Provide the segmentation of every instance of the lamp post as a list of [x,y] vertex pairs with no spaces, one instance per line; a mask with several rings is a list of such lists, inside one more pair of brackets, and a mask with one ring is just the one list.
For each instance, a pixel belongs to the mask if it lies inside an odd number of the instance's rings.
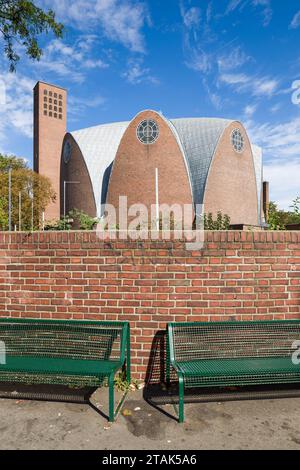
[[159,231],[159,194],[158,177],[158,168],[155,168],[155,184],[156,202],[156,230]]
[[21,231],[21,208],[22,200],[21,191],[19,191],[19,231]]
[[65,228],[66,220],[65,222],[66,214],[66,185],[69,184],[80,184],[80,182],[78,181],[70,181],[64,180],[63,191],[63,208],[64,224],[64,228]]
[[34,207],[33,196],[32,194],[31,205],[31,229],[33,233],[34,230]]
[[28,192],[31,202],[31,230],[33,233],[34,229],[34,198],[33,185],[30,186]]
[[12,183],[11,179],[12,173],[12,168],[10,165],[8,168],[8,208],[8,221],[9,231],[11,231],[12,225],[11,221],[12,203],[12,193],[11,195],[12,189]]

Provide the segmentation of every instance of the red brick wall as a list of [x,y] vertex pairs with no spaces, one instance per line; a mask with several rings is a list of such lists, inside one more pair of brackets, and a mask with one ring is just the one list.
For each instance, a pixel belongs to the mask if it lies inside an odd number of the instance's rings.
[[300,318],[300,232],[207,232],[204,250],[194,252],[186,251],[184,242],[174,241],[99,241],[93,232],[45,232],[32,234],[0,233],[0,315],[25,317],[124,320],[130,320],[132,329],[132,349],[133,373],[136,378],[144,378],[149,365],[149,352],[153,346],[154,334],[164,329],[167,321],[198,321]]

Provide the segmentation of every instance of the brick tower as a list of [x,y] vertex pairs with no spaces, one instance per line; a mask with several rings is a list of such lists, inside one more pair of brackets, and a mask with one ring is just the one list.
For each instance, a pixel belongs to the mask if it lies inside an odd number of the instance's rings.
[[48,205],[45,212],[45,220],[52,220],[60,218],[60,162],[63,139],[66,133],[67,92],[65,89],[39,81],[34,88],[34,170],[38,173],[47,177],[51,180],[53,188],[56,194],[56,201]]

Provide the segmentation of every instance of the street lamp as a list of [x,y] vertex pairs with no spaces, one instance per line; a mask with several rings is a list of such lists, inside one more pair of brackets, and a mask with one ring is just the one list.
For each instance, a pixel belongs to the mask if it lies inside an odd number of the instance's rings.
[[21,231],[21,210],[22,200],[21,191],[19,191],[19,231]]
[[70,181],[64,180],[63,193],[63,207],[64,223],[64,227],[65,229],[66,207],[66,185],[69,184],[80,184],[80,182],[78,181]]
[[12,168],[10,165],[8,168],[8,187],[9,185],[8,192],[8,221],[9,231],[11,231],[11,225],[12,227],[11,221],[12,203],[12,181],[11,183]]

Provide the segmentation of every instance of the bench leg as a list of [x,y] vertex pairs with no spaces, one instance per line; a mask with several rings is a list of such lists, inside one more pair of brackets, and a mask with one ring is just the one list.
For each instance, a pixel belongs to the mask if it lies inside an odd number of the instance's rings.
[[171,366],[170,361],[170,354],[169,341],[168,334],[167,332],[166,341],[166,384],[168,388],[170,385]]
[[114,372],[110,374],[109,379],[109,422],[114,422],[114,416],[115,418],[114,409]]
[[[131,352],[130,339],[130,335],[128,330],[127,343],[127,350],[126,369],[126,379],[129,384],[131,383]],[[129,330],[129,327],[128,328]]]
[[178,374],[179,382],[179,423],[185,422],[184,421],[184,378],[182,374],[180,373]]

